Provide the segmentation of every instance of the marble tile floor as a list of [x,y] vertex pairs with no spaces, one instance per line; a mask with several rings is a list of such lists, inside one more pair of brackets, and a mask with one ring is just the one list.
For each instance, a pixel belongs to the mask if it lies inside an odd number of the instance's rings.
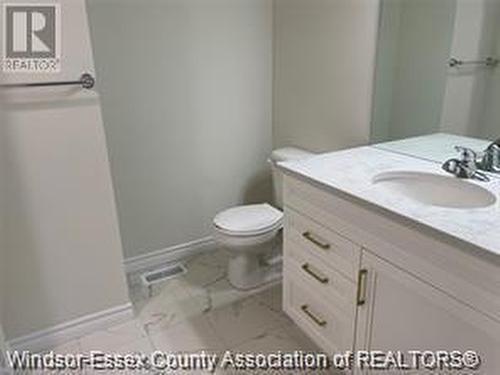
[[[157,350],[168,352],[198,352],[202,350],[221,353],[226,351],[266,353],[270,352],[318,351],[317,347],[302,333],[282,311],[281,285],[277,284],[246,292],[236,290],[228,283],[226,275],[227,254],[222,249],[196,256],[183,263],[188,270],[185,274],[158,284],[147,290],[139,283],[137,275],[129,275],[130,296],[137,316],[132,320],[102,331],[95,332],[54,349],[57,353],[85,353],[95,350],[113,353],[129,353],[136,352],[149,354]],[[255,374],[286,374],[294,371],[252,371]],[[226,370],[225,373],[245,374],[251,372]],[[113,373],[128,374],[137,374],[141,372],[122,371]],[[201,372],[190,371],[185,373],[196,374]],[[85,370],[84,374],[93,373]]]

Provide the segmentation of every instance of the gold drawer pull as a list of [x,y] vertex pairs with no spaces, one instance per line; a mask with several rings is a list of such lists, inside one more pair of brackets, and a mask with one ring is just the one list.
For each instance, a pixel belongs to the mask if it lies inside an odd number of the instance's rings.
[[313,234],[309,231],[307,231],[302,234],[303,237],[322,249],[324,250],[328,250],[330,248],[330,244],[327,243],[319,239],[315,238]]
[[329,282],[329,278],[324,276],[319,275],[319,274],[312,270],[310,264],[308,263],[306,263],[302,265],[302,269],[311,276],[318,281],[323,284],[327,284]]
[[324,320],[316,316],[309,310],[309,306],[306,304],[301,306],[302,311],[315,323],[319,326],[322,327],[326,326],[327,322]]
[[360,306],[364,305],[366,302],[367,284],[367,280],[368,270],[364,269],[361,269],[358,274],[358,280],[357,301],[357,305]]

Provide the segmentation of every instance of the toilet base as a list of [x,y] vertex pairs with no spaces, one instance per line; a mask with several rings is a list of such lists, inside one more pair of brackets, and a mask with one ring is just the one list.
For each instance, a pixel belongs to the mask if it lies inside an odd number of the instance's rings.
[[267,249],[259,253],[253,252],[242,252],[235,254],[229,259],[228,268],[228,279],[230,283],[235,289],[246,290],[257,288],[277,280],[281,278],[282,274],[282,262],[276,259],[280,257],[268,258],[275,252],[282,250],[275,247],[277,241],[270,241]]
[[281,264],[272,266],[264,265],[262,263],[257,256],[240,255],[229,260],[228,273],[228,281],[235,289],[244,290],[249,290],[258,288],[268,283],[276,281],[282,277]]

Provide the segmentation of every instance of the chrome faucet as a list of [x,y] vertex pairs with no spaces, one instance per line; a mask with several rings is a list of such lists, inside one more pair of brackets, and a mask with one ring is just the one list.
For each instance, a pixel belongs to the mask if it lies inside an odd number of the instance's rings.
[[489,177],[485,174],[479,171],[483,159],[479,163],[477,153],[473,150],[469,148],[460,146],[455,146],[455,150],[460,153],[459,158],[453,158],[448,160],[442,165],[442,169],[454,175],[459,178],[470,178],[477,179],[483,181],[489,181]]

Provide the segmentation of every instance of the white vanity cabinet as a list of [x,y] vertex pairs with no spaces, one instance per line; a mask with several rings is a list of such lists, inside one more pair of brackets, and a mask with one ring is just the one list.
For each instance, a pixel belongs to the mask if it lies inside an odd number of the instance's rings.
[[284,311],[326,352],[342,352],[348,350],[410,351],[469,350],[478,351],[483,361],[476,374],[500,374],[500,266],[459,248],[457,243],[441,239],[433,233],[375,208],[364,206],[339,192],[331,192],[288,175],[285,180],[284,279]]
[[479,353],[484,361],[478,369],[479,374],[498,374],[500,370],[500,323],[478,312],[436,288],[369,252],[364,252],[361,269],[367,271],[365,303],[357,308],[356,350],[406,351],[415,350],[423,351],[458,350],[464,352],[471,349]]

